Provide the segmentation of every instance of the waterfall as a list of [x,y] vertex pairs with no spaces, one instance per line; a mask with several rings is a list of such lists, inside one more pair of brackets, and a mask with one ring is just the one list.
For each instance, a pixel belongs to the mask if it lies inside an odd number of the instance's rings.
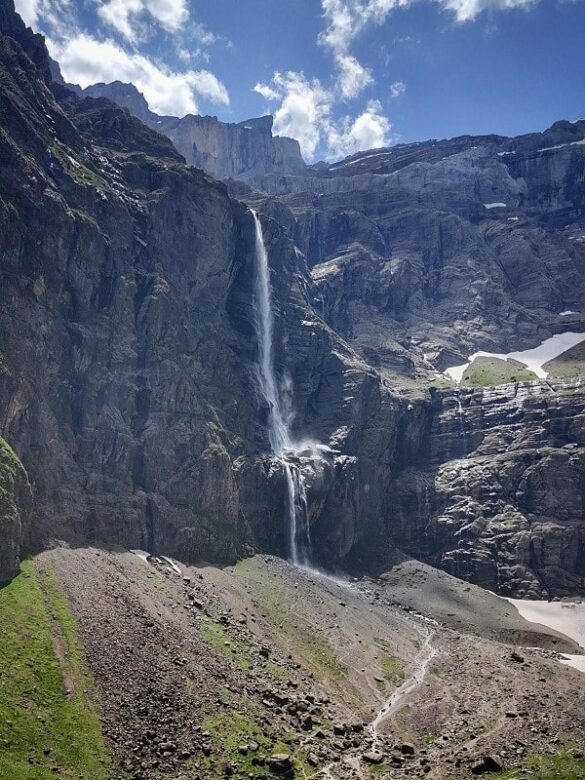
[[255,312],[254,323],[258,346],[258,359],[256,367],[256,375],[259,391],[268,407],[268,437],[272,452],[282,465],[287,483],[287,507],[289,539],[289,560],[296,565],[309,563],[310,557],[310,537],[306,483],[300,456],[300,448],[291,439],[288,416],[284,411],[275,373],[273,347],[274,319],[273,315],[269,264],[260,221],[255,211],[251,210],[255,226]]
[[[458,409],[459,424],[462,442],[463,452],[463,459],[467,459],[467,428],[464,410],[459,395],[457,395],[456,398]],[[462,466],[462,472],[464,487],[464,493],[467,500],[466,514],[470,514],[469,499],[469,465],[467,461],[465,461]]]

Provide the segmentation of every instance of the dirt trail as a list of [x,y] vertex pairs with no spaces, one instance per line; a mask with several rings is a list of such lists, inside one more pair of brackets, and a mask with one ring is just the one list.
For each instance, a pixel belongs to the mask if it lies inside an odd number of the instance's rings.
[[434,633],[431,629],[426,628],[425,637],[420,652],[415,661],[416,665],[414,673],[403,682],[392,694],[369,725],[369,729],[374,737],[375,743],[380,739],[380,726],[401,708],[404,702],[412,692],[418,688],[424,681],[429,663],[437,654],[437,650],[431,643]]

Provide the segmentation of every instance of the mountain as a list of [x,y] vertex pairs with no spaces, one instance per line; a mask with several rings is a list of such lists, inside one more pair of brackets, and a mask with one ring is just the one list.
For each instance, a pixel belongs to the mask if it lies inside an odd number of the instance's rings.
[[160,116],[150,111],[143,95],[131,84],[118,82],[93,84],[82,90],[78,87],[72,87],[79,94],[96,98],[104,97],[128,109],[131,113],[153,129],[169,137],[188,164],[202,169],[216,178],[223,179],[232,178],[244,181],[255,181],[257,177],[290,173],[301,173],[306,169],[297,140],[272,135],[273,118],[269,115],[233,124],[220,122],[216,117],[188,115],[184,117]]
[[[291,440],[320,442],[319,466],[304,455],[294,465],[307,485],[307,520],[315,562],[367,573],[381,572],[405,552],[492,589],[519,594],[582,592],[585,561],[583,553],[583,398],[578,378],[538,380],[533,373],[500,360],[471,370],[473,387],[458,386],[441,372],[479,350],[500,354],[531,347],[566,330],[582,333],[585,272],[582,215],[585,123],[560,122],[544,133],[514,139],[461,137],[363,153],[336,164],[261,175],[273,162],[270,122],[252,121],[264,138],[260,160],[228,188],[185,164],[170,141],[103,96],[105,90],[146,111],[136,92],[123,85],[95,88],[97,99],[77,94],[50,77],[55,73],[40,40],[14,16],[5,16],[2,55],[3,160],[2,175],[2,434],[23,462],[35,496],[32,550],[57,540],[138,547],[188,560],[231,561],[258,549],[287,555],[289,468],[271,457],[267,424],[272,410],[259,395],[254,368],[258,359],[255,227],[246,202],[260,213],[272,279],[276,375],[290,386]],[[222,138],[256,137],[212,120],[206,149]],[[235,169],[242,155],[229,152],[212,164]],[[578,358],[567,363],[576,377],[583,367]],[[203,127],[208,120],[190,117],[179,121]]]
[[294,142],[272,137],[270,117],[233,125],[202,117],[156,117],[132,85],[97,85],[84,91],[65,85],[40,36],[24,26],[10,0],[0,0],[0,778],[15,780],[197,780],[286,778],[467,780],[476,776],[585,778],[582,622],[585,618],[585,308],[585,122],[559,122],[544,132],[515,138],[467,137],[370,150],[336,163],[305,166]]

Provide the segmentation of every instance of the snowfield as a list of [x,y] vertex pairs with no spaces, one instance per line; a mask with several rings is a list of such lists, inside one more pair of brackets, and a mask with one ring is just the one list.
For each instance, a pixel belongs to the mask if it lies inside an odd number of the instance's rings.
[[483,357],[505,360],[511,359],[523,364],[540,378],[546,379],[549,374],[542,368],[544,364],[557,357],[569,349],[585,340],[585,333],[565,332],[553,336],[545,340],[538,346],[529,350],[513,352],[505,354],[480,351],[475,353],[469,357],[467,362],[461,365],[448,368],[444,373],[456,382],[460,383],[466,370],[476,358]]
[[[585,603],[533,601],[508,598],[507,601],[514,605],[522,617],[531,622],[543,625],[561,633],[577,642],[585,650]],[[561,662],[585,673],[585,655],[571,655],[567,654]]]

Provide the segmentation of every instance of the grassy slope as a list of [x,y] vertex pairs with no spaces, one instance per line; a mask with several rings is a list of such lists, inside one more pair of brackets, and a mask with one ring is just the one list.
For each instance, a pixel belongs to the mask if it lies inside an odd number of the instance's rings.
[[585,342],[581,342],[544,365],[543,367],[548,373],[550,378],[555,377],[561,378],[566,377],[573,377],[585,374]]
[[465,372],[462,382],[466,386],[477,387],[494,386],[519,381],[529,381],[537,378],[534,373],[521,364],[515,361],[508,361],[497,358],[478,357],[474,360]]
[[59,768],[59,777],[69,780],[106,780],[107,756],[98,719],[87,697],[91,682],[84,668],[82,652],[76,637],[74,620],[52,572],[37,573],[32,562],[26,561],[18,577],[0,590],[0,777],[12,780],[47,780],[56,776],[53,767]]

